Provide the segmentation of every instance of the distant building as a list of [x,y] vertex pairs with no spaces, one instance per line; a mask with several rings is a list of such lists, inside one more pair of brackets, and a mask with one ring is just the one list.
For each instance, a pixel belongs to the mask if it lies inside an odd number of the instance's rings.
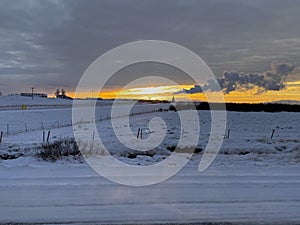
[[47,94],[41,93],[32,93],[34,94],[30,93],[20,93],[20,96],[31,97],[33,96],[34,97],[47,98],[48,97]]

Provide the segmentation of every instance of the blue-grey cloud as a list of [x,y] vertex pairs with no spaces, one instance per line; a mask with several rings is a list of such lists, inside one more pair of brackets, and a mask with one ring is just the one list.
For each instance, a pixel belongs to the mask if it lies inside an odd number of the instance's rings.
[[[290,0],[255,0],[251,1],[241,0],[206,0],[202,1],[186,0],[165,1],[155,0],[91,0],[87,1],[79,0],[14,0],[1,0],[0,5],[0,44],[1,48],[0,57],[0,84],[5,83],[7,87],[6,92],[11,89],[18,90],[29,87],[34,83],[42,88],[51,87],[55,89],[58,86],[73,90],[87,66],[103,53],[114,47],[127,42],[144,39],[157,39],[175,42],[189,48],[202,57],[217,75],[222,74],[226,70],[230,71],[234,70],[247,72],[254,71],[260,72],[267,70],[266,65],[274,61],[285,61],[296,64],[300,59],[300,48],[297,48],[300,35],[300,29],[296,29],[300,20],[300,1]],[[116,81],[122,84],[132,79],[132,74],[123,72]],[[170,71],[168,76],[177,81],[182,81],[182,73]],[[151,73],[151,69],[145,68],[145,73]]]
[[238,90],[251,89],[257,86],[259,93],[270,90],[275,91],[279,91],[285,88],[285,81],[288,75],[292,74],[295,70],[295,66],[287,63],[273,63],[271,67],[271,71],[268,71],[261,74],[259,73],[250,73],[248,74],[236,72],[224,72],[223,77],[216,80],[208,80],[208,82],[202,86],[196,85],[190,89],[184,89],[173,94],[178,94],[185,93],[190,94],[201,93],[205,91],[211,91],[213,92],[222,90],[226,94]]

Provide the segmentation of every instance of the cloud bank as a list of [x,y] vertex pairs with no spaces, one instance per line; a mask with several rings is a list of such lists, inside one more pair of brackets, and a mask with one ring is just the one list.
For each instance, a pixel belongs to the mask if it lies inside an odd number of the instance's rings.
[[[14,92],[29,91],[32,86],[36,87],[36,91],[52,93],[58,88],[64,88],[68,91],[74,90],[83,73],[95,59],[109,50],[122,44],[138,40],[161,40],[174,42],[190,49],[201,57],[208,64],[215,74],[221,75],[225,71],[243,71],[247,73],[254,71],[266,71],[269,64],[274,61],[291,63],[298,65],[300,58],[300,29],[294,29],[299,27],[300,15],[299,11],[300,1],[264,0],[243,1],[239,0],[204,0],[200,1],[190,0],[114,0],[71,0],[0,0],[0,47],[0,77],[1,91],[6,94]],[[116,81],[107,86],[112,89],[116,86],[121,87],[134,79],[136,74],[142,70],[143,74],[158,75],[151,72],[156,69],[151,66],[142,69],[138,68],[122,71]],[[176,82],[182,84],[182,73],[157,68],[158,72],[166,74]]]
[[202,86],[196,85],[190,89],[184,89],[175,93],[176,94],[185,93],[190,94],[201,93],[205,91],[211,91],[213,92],[221,90],[226,94],[234,91],[241,90],[248,90],[257,87],[260,93],[271,90],[272,91],[279,91],[285,88],[285,81],[288,75],[292,74],[296,69],[294,65],[286,63],[272,63],[271,70],[263,73],[248,73],[250,74],[235,72],[225,72],[222,78],[217,79],[217,84],[215,80],[208,80],[208,82]]

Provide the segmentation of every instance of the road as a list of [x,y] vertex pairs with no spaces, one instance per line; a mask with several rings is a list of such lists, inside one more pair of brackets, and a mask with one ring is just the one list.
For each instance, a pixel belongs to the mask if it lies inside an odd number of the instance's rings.
[[106,180],[95,173],[85,164],[56,163],[51,165],[46,163],[41,165],[37,163],[32,165],[18,165],[10,166],[0,165],[0,222],[5,223],[13,222],[30,223],[123,223],[192,223],[219,222],[253,223],[262,222],[272,224],[293,223],[300,222],[300,179],[299,168],[295,167],[261,168],[229,168],[222,166],[213,166],[202,174],[197,171],[196,163],[187,166],[176,176],[163,183],[145,187],[130,187],[118,185]]

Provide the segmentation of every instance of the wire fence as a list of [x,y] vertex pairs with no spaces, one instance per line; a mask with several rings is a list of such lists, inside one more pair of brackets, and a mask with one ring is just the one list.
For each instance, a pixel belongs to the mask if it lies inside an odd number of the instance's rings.
[[[52,120],[32,121],[16,122],[0,123],[0,131],[2,134],[2,136],[9,136],[17,134],[24,133],[41,130],[47,130],[65,127],[72,126],[73,123],[70,117],[68,119],[64,118],[60,120]],[[78,124],[98,122],[105,120],[109,120],[112,119],[110,110],[104,110],[100,112],[102,113],[98,113],[92,118],[84,118],[76,123]],[[154,106],[140,107],[135,108],[130,112],[129,116],[139,115],[144,114],[162,111],[162,110],[167,108],[159,105],[152,105]],[[120,118],[128,116],[128,112],[120,110],[120,112],[115,115],[114,118]]]
[[[288,128],[282,128],[284,129],[273,127],[271,126],[266,128],[263,124],[261,128],[256,127],[254,128],[246,128],[228,127],[225,132],[222,136],[225,140],[228,139],[234,140],[235,139],[247,139],[251,140],[256,139],[277,139],[294,140],[296,141],[298,139],[300,143],[300,126],[296,126]],[[200,133],[200,138],[205,139],[206,139],[211,136],[211,134],[207,129],[205,130],[201,130]]]
[[[300,140],[300,123],[284,123],[276,126],[276,122],[272,123],[253,123],[249,124],[237,122],[229,120],[227,123],[227,127],[226,131],[222,137],[226,140],[249,139],[249,140],[266,138],[271,139]],[[50,130],[57,129],[65,127],[69,127],[73,125],[70,116],[68,117],[64,117],[59,120],[33,120],[21,122],[16,122],[0,123],[0,144],[2,139],[11,136],[22,133],[25,133],[39,130],[48,132]],[[150,106],[148,105],[144,107],[136,107],[130,112],[130,116],[158,112],[167,109],[166,105],[156,105]],[[95,117],[85,121],[81,121],[78,123],[90,123],[95,121],[98,122],[111,119],[111,111],[108,109],[101,109],[101,112],[96,113]],[[206,139],[212,136],[210,130],[211,122],[210,118],[208,118],[201,122],[200,139]],[[114,118],[120,118],[129,115],[121,110]],[[179,123],[176,129],[178,135],[182,135]]]
[[67,122],[65,121],[61,122],[56,120],[57,121],[44,121],[25,123],[9,123],[3,124],[5,123],[0,124],[0,131],[1,131],[6,135],[10,135],[27,132],[39,130],[51,129],[55,128],[59,128],[65,126],[71,126],[72,122],[71,121]]

